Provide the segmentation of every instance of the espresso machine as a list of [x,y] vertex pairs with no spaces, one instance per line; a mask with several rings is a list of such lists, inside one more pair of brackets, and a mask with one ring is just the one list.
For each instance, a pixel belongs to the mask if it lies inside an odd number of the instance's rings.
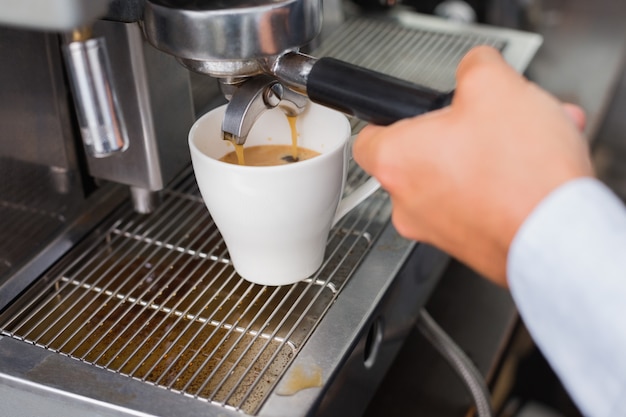
[[[219,104],[229,103],[223,125],[224,138],[242,144],[257,117],[268,108],[280,107],[287,115],[299,114],[311,100],[349,114],[355,133],[366,123],[386,124],[444,106],[450,101],[456,65],[466,51],[477,44],[492,44],[519,72],[524,70],[542,41],[538,36],[508,29],[461,25],[399,9],[373,16],[362,14],[351,2],[335,0],[32,0],[18,2],[0,0],[0,166],[3,176],[0,192],[0,415],[99,416],[231,416],[358,415],[362,413],[446,265],[448,256],[431,247],[402,239],[390,225],[390,202],[383,190],[376,193],[337,224],[329,236],[325,262],[313,277],[288,287],[263,287],[243,281],[231,267],[227,250],[202,201],[190,165],[186,136],[196,117]],[[346,191],[368,177],[352,162]]]

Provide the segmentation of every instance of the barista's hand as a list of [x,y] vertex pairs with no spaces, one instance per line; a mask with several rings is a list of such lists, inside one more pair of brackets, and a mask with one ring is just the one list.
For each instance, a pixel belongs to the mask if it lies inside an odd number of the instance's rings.
[[457,87],[452,105],[445,109],[398,122],[388,127],[367,126],[361,133],[354,145],[354,157],[363,168],[377,179],[390,194],[393,206],[393,222],[398,231],[405,237],[433,244],[498,283],[506,286],[506,262],[509,246],[518,228],[536,205],[551,191],[568,180],[593,174],[586,142],[580,132],[584,124],[584,115],[578,107],[559,103],[556,99],[522,77],[509,67],[497,51],[488,47],[477,47],[468,53],[457,69]]

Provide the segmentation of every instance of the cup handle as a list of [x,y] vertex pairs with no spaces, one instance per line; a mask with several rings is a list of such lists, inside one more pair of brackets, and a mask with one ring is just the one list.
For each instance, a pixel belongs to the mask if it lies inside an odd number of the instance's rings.
[[372,177],[347,196],[342,199],[336,212],[332,225],[335,226],[342,218],[359,204],[380,188],[380,183],[373,177]]

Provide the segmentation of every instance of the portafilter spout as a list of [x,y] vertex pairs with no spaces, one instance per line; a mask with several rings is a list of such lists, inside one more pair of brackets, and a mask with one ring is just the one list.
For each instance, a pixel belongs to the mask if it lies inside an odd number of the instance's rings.
[[222,125],[224,139],[240,145],[244,144],[252,126],[266,109],[279,108],[288,116],[296,116],[304,111],[308,102],[305,96],[286,88],[276,79],[267,75],[259,75],[249,78],[238,86],[227,84],[222,84],[222,90],[229,100]]

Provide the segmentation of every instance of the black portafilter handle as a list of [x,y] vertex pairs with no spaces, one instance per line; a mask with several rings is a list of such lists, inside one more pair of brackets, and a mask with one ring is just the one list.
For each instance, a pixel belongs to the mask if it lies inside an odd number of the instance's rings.
[[317,60],[310,70],[306,83],[307,96],[314,102],[327,106],[373,124],[385,126],[402,119],[411,117],[445,107],[450,104],[454,92],[442,92],[332,58],[324,57]]

